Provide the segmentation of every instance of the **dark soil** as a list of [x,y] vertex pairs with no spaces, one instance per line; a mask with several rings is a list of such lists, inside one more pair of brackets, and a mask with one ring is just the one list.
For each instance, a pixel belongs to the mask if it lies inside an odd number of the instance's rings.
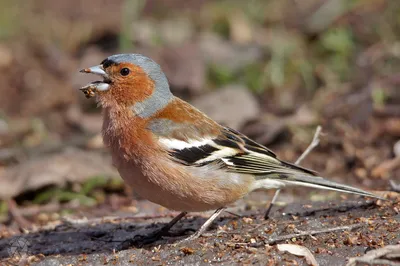
[[[345,265],[347,258],[359,256],[370,250],[393,244],[398,244],[400,240],[399,230],[400,226],[399,203],[383,202],[379,201],[379,206],[373,201],[359,200],[303,204],[291,204],[283,208],[276,208],[272,210],[273,217],[265,221],[261,212],[247,211],[241,212],[242,217],[236,217],[226,213],[218,219],[206,235],[191,243],[175,244],[197,229],[206,219],[205,215],[198,216],[194,214],[178,223],[171,231],[171,235],[153,243],[142,246],[140,239],[147,236],[159,228],[173,216],[143,220],[135,218],[110,218],[90,220],[74,224],[60,224],[53,229],[32,233],[28,233],[0,240],[0,254],[4,262],[13,262],[12,258],[4,259],[8,256],[10,242],[22,236],[29,243],[27,251],[30,261],[41,261],[36,265],[52,265],[56,262],[65,265],[98,265],[99,261],[107,265],[124,265],[129,262],[139,265],[161,265],[165,264],[180,265],[194,264],[199,265],[212,263],[224,265],[241,265],[245,264],[268,265],[280,265],[293,264],[306,265],[306,259],[278,251],[275,244],[284,243],[292,243],[307,247],[314,253],[317,260],[321,265]],[[117,251],[123,241],[136,239],[136,245],[126,250]],[[348,226],[348,230],[338,230],[331,232],[317,232],[343,226]],[[297,237],[291,234],[303,234]]]

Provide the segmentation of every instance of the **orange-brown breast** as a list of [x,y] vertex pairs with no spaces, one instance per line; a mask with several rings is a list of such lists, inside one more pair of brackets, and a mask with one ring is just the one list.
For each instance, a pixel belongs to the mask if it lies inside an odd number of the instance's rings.
[[[240,176],[236,174],[228,174],[221,170],[206,169],[184,166],[170,159],[166,151],[161,148],[156,141],[156,137],[147,129],[148,120],[133,115],[132,111],[123,107],[105,108],[103,131],[105,143],[110,146],[114,164],[125,181],[141,196],[151,201],[171,209],[190,211],[201,211],[213,209],[224,206],[235,201],[246,194],[253,180],[251,176]],[[177,122],[186,123],[190,121],[200,126],[201,130],[213,134],[218,134],[219,127],[213,127],[215,122],[206,117],[196,110],[191,110],[188,104],[176,98],[172,104],[155,115],[155,118],[165,118],[172,119]],[[136,168],[141,169],[141,174],[137,173]]]
[[151,133],[146,129],[148,121],[137,116],[134,116],[132,111],[130,108],[122,106],[115,106],[113,107],[108,107],[104,109],[103,132],[103,137],[105,144],[113,149],[117,149],[124,154],[124,157],[135,157],[139,158],[152,152],[157,148],[156,144]]

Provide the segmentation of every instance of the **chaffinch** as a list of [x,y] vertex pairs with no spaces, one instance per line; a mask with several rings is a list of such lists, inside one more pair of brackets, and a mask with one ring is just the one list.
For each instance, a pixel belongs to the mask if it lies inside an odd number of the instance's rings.
[[[250,139],[236,130],[222,126],[188,103],[176,97],[171,93],[167,79],[160,66],[149,58],[139,54],[119,54],[108,57],[99,65],[81,70],[81,72],[99,75],[104,79],[90,83],[82,88],[88,98],[97,95],[97,100],[103,109],[104,116],[102,132],[104,141],[111,151],[114,164],[125,182],[131,186],[137,194],[164,207],[182,212],[163,228],[164,233],[189,211],[199,211],[216,210],[201,228],[187,240],[193,239],[201,235],[226,206],[236,201],[255,189],[277,189],[295,185],[333,190],[365,196],[379,198],[375,195],[360,189],[326,180],[318,176],[312,171],[279,159],[272,151]],[[133,167],[139,167],[144,175],[134,176]]]

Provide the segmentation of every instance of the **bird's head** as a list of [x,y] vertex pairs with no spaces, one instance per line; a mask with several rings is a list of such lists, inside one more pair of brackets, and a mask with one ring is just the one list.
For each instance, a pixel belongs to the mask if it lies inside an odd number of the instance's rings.
[[88,98],[97,96],[101,105],[106,106],[117,105],[131,108],[138,115],[144,117],[150,116],[162,108],[166,106],[173,97],[166,77],[159,65],[149,58],[139,54],[117,54],[109,57],[102,61],[99,65],[83,69],[79,72],[95,74],[100,76],[104,79],[100,81],[94,81],[83,87],[81,89]]

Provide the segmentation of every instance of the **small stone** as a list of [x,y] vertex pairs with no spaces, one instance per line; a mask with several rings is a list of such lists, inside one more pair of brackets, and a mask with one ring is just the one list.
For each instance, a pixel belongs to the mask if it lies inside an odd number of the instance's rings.
[[251,44],[246,45],[232,44],[232,42],[225,41],[217,35],[209,33],[204,33],[200,38],[199,43],[202,54],[206,61],[209,65],[221,66],[230,71],[234,72],[256,62],[259,62],[262,57],[263,52],[261,48],[257,45]]
[[48,222],[50,218],[48,214],[44,213],[41,213],[37,215],[37,220],[41,223],[46,223]]
[[178,17],[180,18],[175,18],[171,20],[162,21],[164,22],[160,26],[160,34],[163,41],[166,45],[171,46],[177,46],[189,40],[192,36],[194,31],[194,27],[190,19],[182,17]]
[[253,223],[253,219],[247,217],[243,217],[242,219],[244,223],[248,224],[252,224]]
[[224,87],[196,99],[192,104],[212,118],[222,124],[233,128],[238,129],[242,126],[249,120],[256,118],[260,111],[260,109],[257,101],[248,88],[240,85],[228,85]]
[[191,92],[198,93],[203,91],[205,87],[206,77],[206,66],[197,44],[189,42],[179,46],[164,48],[161,53],[158,61],[167,77],[172,91],[187,90]]

